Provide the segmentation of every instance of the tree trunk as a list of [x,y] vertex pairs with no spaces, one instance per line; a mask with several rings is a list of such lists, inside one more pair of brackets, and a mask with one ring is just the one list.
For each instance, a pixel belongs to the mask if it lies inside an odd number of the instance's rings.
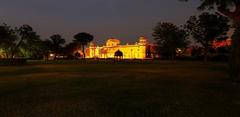
[[9,58],[9,54],[7,52],[5,53],[7,60]]
[[175,56],[175,53],[173,48],[171,54],[171,60],[173,64],[174,62],[175,57],[174,59]]
[[15,54],[14,50],[11,50],[11,59],[14,59],[14,54]]
[[12,48],[11,57],[13,59],[14,59],[14,55],[16,52],[18,48],[19,48],[23,41],[23,39],[22,37],[18,44],[14,47]]
[[84,45],[82,45],[83,57],[84,61],[85,59],[85,50]]
[[5,53],[5,56],[8,60],[9,58],[9,50],[8,52],[6,47],[5,49],[3,49]]
[[54,55],[54,62],[56,59],[56,52]]
[[204,63],[207,63],[208,61],[208,46],[205,46],[204,49]]
[[232,37],[232,48],[230,60],[230,75],[233,81],[238,82],[240,82],[240,24],[237,24],[236,27],[235,31]]
[[218,12],[219,10],[220,12],[233,20],[235,27],[235,31],[232,37],[232,49],[230,58],[230,62],[228,63],[230,63],[229,68],[230,66],[230,77],[231,77],[233,81],[238,82],[240,82],[240,5],[238,4],[237,3],[236,8],[234,12],[231,12],[230,10],[223,8],[218,8]]

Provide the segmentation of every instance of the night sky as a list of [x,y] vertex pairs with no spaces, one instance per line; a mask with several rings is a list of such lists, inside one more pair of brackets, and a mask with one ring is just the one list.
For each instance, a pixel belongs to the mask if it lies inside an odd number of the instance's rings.
[[124,43],[128,42],[131,43],[135,42],[138,37],[143,35],[147,37],[152,41],[152,30],[156,23],[160,21],[165,22],[172,22],[179,25],[184,23],[190,16],[198,13],[196,8],[199,4],[198,0],[194,0],[191,2],[186,3],[175,0],[0,0],[0,23],[6,23],[12,26],[19,26],[24,24],[28,24],[32,26],[38,33],[42,39],[46,39],[48,37],[53,34],[60,34],[69,42],[73,39],[73,35],[79,32],[89,32],[95,36],[95,42],[102,44],[107,40],[107,38],[113,37],[118,38]]

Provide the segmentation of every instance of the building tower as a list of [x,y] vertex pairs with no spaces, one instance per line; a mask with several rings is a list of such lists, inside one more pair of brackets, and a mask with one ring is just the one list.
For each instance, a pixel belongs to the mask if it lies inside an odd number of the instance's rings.
[[148,43],[146,38],[144,36],[140,36],[142,37],[139,37],[139,45],[146,45]]
[[146,54],[147,56],[147,47],[148,43],[146,38],[144,36],[140,36],[142,37],[139,37],[139,44],[138,42],[139,48],[139,57],[143,59],[147,58]]

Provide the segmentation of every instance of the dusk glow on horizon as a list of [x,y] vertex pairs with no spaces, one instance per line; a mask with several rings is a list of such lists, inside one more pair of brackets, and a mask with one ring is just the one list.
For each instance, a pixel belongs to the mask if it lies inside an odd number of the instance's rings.
[[177,0],[130,0],[60,0],[27,0],[23,1],[15,0],[1,0],[0,5],[0,23],[6,23],[13,26],[19,26],[24,24],[28,24],[32,26],[36,30],[43,40],[54,34],[60,34],[69,42],[73,39],[72,35],[76,34],[78,32],[88,32],[94,35],[95,37],[94,41],[98,43],[102,44],[109,38],[113,37],[121,39],[124,43],[133,43],[138,37],[143,35],[147,37],[152,41],[152,30],[156,23],[160,21],[167,22],[172,22],[178,25],[184,24],[189,17],[199,12],[196,9],[199,3],[197,0],[192,2],[184,3]]

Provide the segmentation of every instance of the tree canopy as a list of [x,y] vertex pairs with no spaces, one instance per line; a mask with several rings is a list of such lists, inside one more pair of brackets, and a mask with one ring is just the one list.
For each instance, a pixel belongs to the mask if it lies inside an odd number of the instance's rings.
[[[234,81],[238,81],[240,82],[240,44],[240,6],[240,0],[200,0],[201,2],[201,4],[198,9],[201,10],[210,9],[214,9],[214,8],[223,15],[224,15],[230,18],[233,22],[233,26],[235,29],[234,33],[232,36],[232,42],[230,62],[230,76]],[[190,1],[188,0],[180,0],[183,1]]]
[[[230,18],[235,22],[233,23],[240,23],[240,1],[238,0],[199,0],[201,1],[201,5],[199,5],[198,9],[201,10],[209,9],[209,10],[213,9],[217,9],[220,13]],[[182,1],[191,1],[189,0],[179,0]]]
[[85,32],[79,33],[74,36],[75,40],[73,41],[78,42],[82,45],[82,49],[84,56],[84,60],[85,58],[85,47],[83,46],[85,46],[89,43],[94,39],[94,36],[88,33]]
[[65,45],[65,41],[66,42],[64,38],[62,38],[62,36],[58,34],[56,34],[51,36],[50,37],[50,41],[52,46],[52,50],[56,53],[58,53],[61,49],[63,45],[64,43]]
[[46,52],[46,54],[49,53],[51,51],[55,53],[55,56],[56,58],[56,54],[60,54],[60,53],[62,54],[63,49],[63,45],[64,45],[66,41],[65,40],[60,34],[55,34],[51,36],[50,37],[50,38],[44,41],[43,42],[45,49],[43,50],[45,54]]
[[214,40],[218,37],[222,35],[226,35],[227,31],[228,32],[230,25],[227,23],[229,22],[228,18],[225,17],[217,14],[211,14],[206,12],[204,13],[203,13],[197,17],[195,16],[191,16],[189,20],[187,22],[185,26],[185,27],[190,33],[196,41],[200,43],[204,48],[204,57],[205,63],[207,60],[207,53],[209,48]]
[[18,28],[12,28],[9,26],[5,24],[2,24],[0,27],[0,47],[4,50],[4,54],[5,52],[7,58],[14,58],[16,55],[20,57],[24,56],[25,57],[33,57],[38,55],[41,50],[42,46],[42,40],[41,40],[39,35],[35,32],[31,26],[25,24]]
[[181,48],[186,46],[187,44],[187,38],[188,36],[185,30],[181,29],[177,26],[171,23],[165,23],[159,22],[154,29],[153,36],[155,40],[156,40],[159,47],[159,49],[163,56],[165,54],[167,56],[171,57],[172,61],[174,59],[176,51],[177,48]]
[[11,29],[11,27],[5,24],[1,24],[3,25],[0,25],[0,47],[2,48],[6,55],[5,55],[7,58],[10,57],[10,52],[14,49],[12,48],[16,45],[15,42],[17,39],[17,35],[16,37],[15,33],[13,29]]

